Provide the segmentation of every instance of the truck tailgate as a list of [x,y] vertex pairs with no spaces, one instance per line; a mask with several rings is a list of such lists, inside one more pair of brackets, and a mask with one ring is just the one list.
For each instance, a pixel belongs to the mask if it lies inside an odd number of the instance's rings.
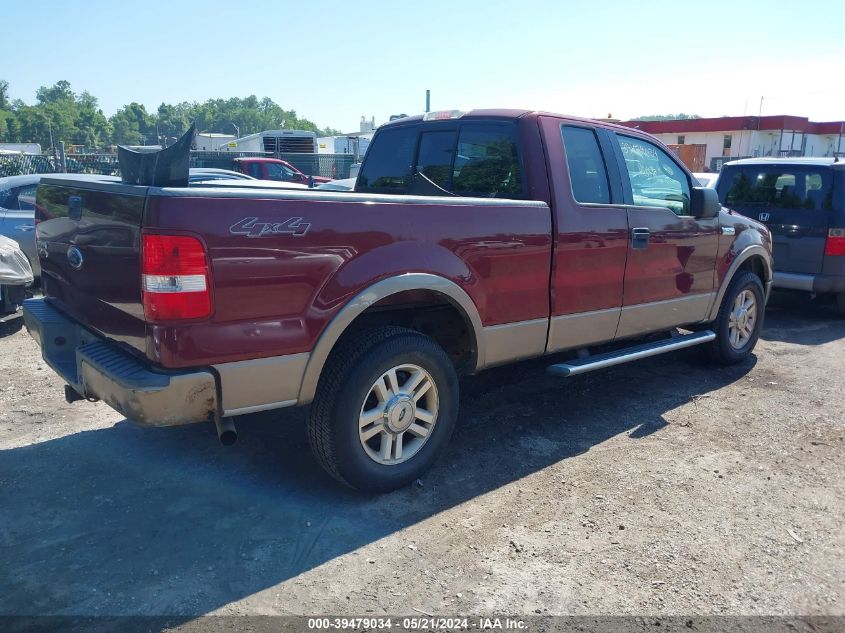
[[44,178],[38,189],[36,207],[36,233],[45,295],[59,308],[90,329],[145,353],[145,325],[141,293],[139,252],[140,232],[145,206],[147,188],[108,183],[108,192],[99,189],[97,181],[86,182]]

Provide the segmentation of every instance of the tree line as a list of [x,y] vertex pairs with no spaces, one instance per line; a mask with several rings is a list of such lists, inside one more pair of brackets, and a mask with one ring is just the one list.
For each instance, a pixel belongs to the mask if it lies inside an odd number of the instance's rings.
[[195,121],[199,131],[246,135],[266,130],[283,128],[309,130],[325,136],[341,133],[333,128],[320,129],[313,121],[298,116],[295,110],[286,110],[267,97],[259,99],[253,94],[245,98],[213,99],[203,102],[162,103],[155,111],[148,112],[144,105],[134,102],[124,106],[110,117],[106,117],[98,105],[98,100],[89,92],[74,93],[69,82],[62,80],[51,86],[41,86],[36,93],[36,103],[30,106],[19,99],[9,100],[8,81],[0,80],[0,142],[15,143],[34,142],[46,149],[61,142],[97,148],[118,144],[129,145],[157,144],[181,136]]

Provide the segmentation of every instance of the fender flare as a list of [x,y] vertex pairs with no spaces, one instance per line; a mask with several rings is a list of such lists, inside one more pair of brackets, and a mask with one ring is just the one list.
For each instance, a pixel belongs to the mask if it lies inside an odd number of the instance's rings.
[[403,291],[414,290],[423,290],[432,291],[442,295],[461,311],[471,326],[474,334],[476,351],[475,368],[484,367],[483,328],[477,307],[468,294],[457,284],[441,276],[427,273],[406,273],[381,280],[369,286],[349,300],[332,319],[321,334],[309,357],[301,383],[297,400],[299,406],[313,402],[320,376],[330,353],[341,336],[352,322],[372,305],[385,298]]
[[764,263],[767,278],[763,280],[767,299],[771,285],[773,274],[771,258],[768,251],[761,244],[753,244],[744,248],[736,257],[728,269],[710,310],[707,319],[709,322],[715,320],[717,316],[727,289],[741,265],[753,256],[760,256]]

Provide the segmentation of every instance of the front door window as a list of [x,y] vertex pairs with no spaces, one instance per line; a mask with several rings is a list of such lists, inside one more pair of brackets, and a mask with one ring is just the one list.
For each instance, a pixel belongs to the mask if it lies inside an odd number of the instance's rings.
[[618,136],[619,141],[631,187],[634,206],[653,207],[666,207],[679,216],[688,216],[690,212],[690,187],[688,178],[678,165],[659,147],[641,139],[623,136]]

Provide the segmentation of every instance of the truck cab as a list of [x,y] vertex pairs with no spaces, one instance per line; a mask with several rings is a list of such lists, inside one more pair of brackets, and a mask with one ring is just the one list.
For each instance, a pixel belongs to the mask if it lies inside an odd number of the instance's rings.
[[260,180],[271,180],[308,185],[329,182],[331,178],[306,175],[288,162],[280,159],[260,157],[249,157],[247,158],[236,158],[233,162],[235,170]]

